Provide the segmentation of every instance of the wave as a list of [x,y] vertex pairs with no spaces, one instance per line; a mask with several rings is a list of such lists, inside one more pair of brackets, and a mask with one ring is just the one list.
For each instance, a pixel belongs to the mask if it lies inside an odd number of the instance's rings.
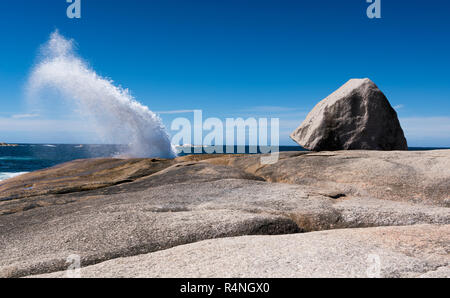
[[29,172],[18,172],[14,173],[6,172],[0,172],[0,181],[2,181],[16,177],[27,173]]
[[26,161],[34,160],[38,159],[34,157],[18,156],[2,156],[1,155],[0,160],[4,160],[19,161]]
[[128,155],[136,157],[162,157],[167,158],[175,156],[174,149],[171,144],[168,134],[160,118],[147,107],[138,102],[127,90],[119,86],[115,86],[112,80],[107,79],[99,75],[84,62],[74,51],[74,41],[66,39],[56,31],[50,35],[49,41],[42,48],[42,59],[32,71],[28,84],[29,95],[33,97],[43,90],[50,89],[57,90],[62,96],[75,104],[74,110],[79,111],[83,118],[87,116],[94,122],[93,129],[104,143],[127,144],[129,148]]

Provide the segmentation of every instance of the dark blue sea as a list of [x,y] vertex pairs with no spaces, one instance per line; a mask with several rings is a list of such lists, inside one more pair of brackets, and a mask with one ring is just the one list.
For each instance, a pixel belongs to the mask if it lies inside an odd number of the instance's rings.
[[[107,157],[117,156],[126,151],[126,146],[118,145],[93,145],[53,144],[20,144],[16,147],[0,147],[0,181],[25,173],[54,166],[61,163],[78,159],[90,158]],[[280,146],[279,152],[288,151],[305,151],[301,146]],[[410,150],[429,150],[444,149],[446,148],[410,148]],[[246,153],[249,153],[249,147],[246,147]],[[185,155],[183,153],[179,155]]]

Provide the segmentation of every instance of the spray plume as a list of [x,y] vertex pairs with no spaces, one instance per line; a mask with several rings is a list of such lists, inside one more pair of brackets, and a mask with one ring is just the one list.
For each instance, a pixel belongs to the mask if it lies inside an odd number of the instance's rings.
[[49,88],[57,90],[62,97],[76,103],[79,112],[93,120],[95,124],[95,130],[102,142],[107,142],[119,144],[127,144],[129,148],[127,155],[135,157],[158,157],[169,158],[174,156],[174,151],[167,133],[159,117],[145,106],[136,101],[126,89],[114,85],[112,81],[100,76],[83,61],[74,51],[74,42],[65,38],[56,31],[50,35],[49,41],[43,46],[41,51],[42,57],[40,61],[34,68],[30,76],[28,87],[30,94],[36,94]]

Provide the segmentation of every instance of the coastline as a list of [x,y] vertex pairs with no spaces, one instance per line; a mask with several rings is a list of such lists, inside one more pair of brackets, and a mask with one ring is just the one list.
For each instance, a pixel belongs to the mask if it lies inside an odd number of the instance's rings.
[[0,147],[17,147],[20,145],[16,144],[12,144],[0,142]]
[[[112,145],[84,144],[80,145],[72,144],[50,144],[20,144],[0,147],[0,182],[23,174],[45,169],[75,160],[81,159],[100,158],[119,157],[115,150],[124,150],[121,145]],[[309,152],[301,147],[292,145],[281,145],[278,152]],[[408,151],[412,152],[423,151],[450,150],[450,148],[440,147],[409,147]],[[194,153],[194,148],[198,148],[199,146],[184,145],[180,147],[185,149],[190,147]],[[178,157],[186,156],[191,154],[181,152]],[[248,145],[245,149],[245,154],[254,155],[249,153]],[[204,148],[203,153],[197,154],[191,153],[194,155],[207,155]],[[96,155],[92,155],[92,152],[100,152]],[[224,147],[224,153],[226,148]]]
[[[222,271],[215,271],[214,263],[203,264],[195,270],[165,271],[167,263],[157,261],[164,250],[179,260],[191,254],[208,254],[214,260],[231,261],[218,249],[224,246],[235,252],[235,244],[250,253],[254,240],[269,245],[271,239],[278,239],[294,247],[305,246],[298,256],[298,260],[311,258],[312,262],[305,263],[302,272],[287,266],[277,266],[273,271],[263,262],[256,272],[237,265],[236,277],[268,277],[264,271],[281,278],[285,271],[297,277],[308,277],[311,270],[323,264],[314,276],[329,277],[330,272],[325,269],[331,266],[340,272],[336,276],[350,277],[353,271],[363,278],[365,273],[357,263],[351,263],[354,269],[351,273],[346,264],[320,254],[308,257],[319,244],[326,252],[338,248],[351,259],[372,254],[374,245],[382,249],[379,253],[396,259],[398,267],[383,267],[382,277],[407,277],[434,274],[445,276],[446,271],[434,273],[435,268],[447,265],[448,257],[440,253],[449,239],[450,217],[449,185],[450,177],[450,150],[422,151],[358,151],[282,152],[276,165],[260,165],[261,155],[191,155],[170,159],[129,159],[101,158],[71,161],[54,167],[26,174],[0,183],[0,232],[6,242],[16,244],[6,248],[0,259],[0,277],[21,277],[49,273],[61,276],[66,268],[67,251],[75,249],[87,271],[85,276],[109,277],[123,271],[123,277],[144,276],[166,276],[198,277],[210,273],[214,276],[221,276]],[[255,253],[262,258],[288,260],[294,250],[269,250]],[[155,271],[146,271],[139,267],[124,268],[127,258],[135,256],[142,262],[155,265]],[[420,240],[427,253],[416,247],[417,234],[424,235]],[[356,249],[343,245],[347,241],[359,245]],[[103,272],[89,265],[106,266]]]

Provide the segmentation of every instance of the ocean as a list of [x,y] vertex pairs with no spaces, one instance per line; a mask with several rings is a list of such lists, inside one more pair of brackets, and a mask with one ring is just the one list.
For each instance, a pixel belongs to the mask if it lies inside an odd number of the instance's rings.
[[[63,144],[20,144],[16,147],[0,147],[0,181],[4,180],[29,172],[51,167],[58,164],[78,159],[106,157],[110,157],[119,156],[121,152],[125,152],[128,147],[121,145],[85,145]],[[306,151],[301,146],[280,146],[279,152],[290,151]],[[449,148],[421,148],[413,147],[409,150],[426,150],[447,149]],[[249,147],[246,147],[246,153],[249,153]],[[180,156],[185,155],[181,152]],[[235,147],[235,152],[238,150]]]
[[123,146],[109,145],[72,145],[50,144],[20,144],[16,147],[0,147],[0,181],[14,177],[21,174],[46,168],[65,162],[78,159],[102,157],[110,157],[118,154],[124,151]]

